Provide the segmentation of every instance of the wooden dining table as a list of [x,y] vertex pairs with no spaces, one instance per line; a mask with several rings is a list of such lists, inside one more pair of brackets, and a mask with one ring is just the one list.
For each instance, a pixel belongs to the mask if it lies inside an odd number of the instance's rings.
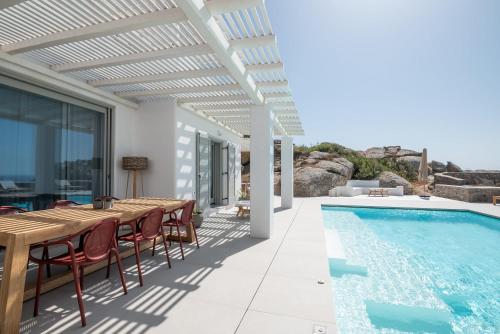
[[[86,205],[35,211],[14,215],[0,216],[0,245],[5,247],[3,270],[0,291],[0,333],[18,333],[21,316],[23,301],[34,297],[35,291],[34,284],[25,285],[28,256],[31,245],[48,240],[55,239],[76,233],[104,219],[111,218],[119,218],[121,223],[136,219],[152,209],[160,207],[167,211],[172,211],[180,209],[185,205],[187,201],[165,198],[140,198],[116,201],[111,209],[93,209],[92,205]],[[74,280],[70,271],[57,275],[55,275],[45,281],[42,287],[42,293],[46,292],[68,283]],[[107,263],[99,263],[86,268],[86,274],[90,273],[105,267]],[[123,258],[134,254],[133,248],[120,253]],[[183,240],[189,241],[192,232],[189,228]],[[144,244],[142,249],[151,246]],[[168,236],[173,239],[179,236]]]

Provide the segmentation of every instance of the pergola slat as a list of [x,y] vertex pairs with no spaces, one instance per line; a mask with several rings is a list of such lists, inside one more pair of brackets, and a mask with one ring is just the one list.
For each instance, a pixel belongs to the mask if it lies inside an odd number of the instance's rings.
[[142,62],[160,59],[173,58],[211,53],[211,48],[205,44],[203,45],[174,47],[162,50],[138,53],[100,59],[71,63],[60,64],[51,66],[51,69],[58,72],[68,72],[86,70],[94,68]]
[[181,9],[177,8],[172,8],[134,16],[113,21],[100,23],[76,29],[66,30],[6,45],[1,48],[2,51],[12,54],[16,54],[63,44],[96,38],[131,31],[162,24],[174,23],[186,20],[186,17]]

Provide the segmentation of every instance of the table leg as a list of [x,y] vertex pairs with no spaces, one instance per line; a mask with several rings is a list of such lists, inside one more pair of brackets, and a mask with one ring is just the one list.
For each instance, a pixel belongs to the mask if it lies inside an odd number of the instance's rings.
[[4,270],[1,284],[0,297],[0,332],[4,334],[9,333],[18,333],[20,324],[24,293],[24,289],[26,277],[26,264],[28,259],[29,245],[25,245],[24,238],[22,237],[11,236],[7,242],[4,260]]

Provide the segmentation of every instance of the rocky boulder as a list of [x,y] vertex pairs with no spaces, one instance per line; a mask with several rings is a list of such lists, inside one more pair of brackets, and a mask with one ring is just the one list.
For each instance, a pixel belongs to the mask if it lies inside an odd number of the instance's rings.
[[463,172],[462,168],[457,165],[454,163],[450,161],[448,161],[446,167],[446,171],[449,172]]
[[407,195],[412,194],[413,190],[412,184],[402,177],[394,173],[385,171],[380,174],[378,178],[381,187],[392,187],[403,186],[404,188],[404,194]]
[[438,161],[432,160],[434,161],[431,161],[430,165],[433,172],[434,173],[441,173],[446,172],[446,166],[445,164]]
[[334,155],[330,153],[322,152],[318,151],[314,151],[310,153],[308,158],[310,159],[321,160],[329,160],[334,158]]
[[380,159],[385,158],[392,158],[396,157],[397,158],[410,156],[419,157],[421,156],[421,153],[416,151],[406,149],[402,149],[401,146],[388,146],[384,147],[374,147],[370,148],[363,152],[360,153],[368,158],[376,158]]
[[417,156],[403,156],[396,159],[396,161],[400,163],[405,163],[409,165],[415,172],[418,172],[421,160],[421,157]]
[[368,149],[363,152],[363,155],[368,158],[384,158],[385,156],[385,152],[384,148],[378,147],[374,147]]
[[354,166],[351,162],[346,159],[342,158],[334,158],[332,161],[324,160],[319,161],[314,167],[323,169],[331,173],[335,173],[340,175],[346,178],[346,181],[351,178],[354,171]]
[[274,174],[274,194],[277,195],[281,195],[281,174],[276,172]]
[[295,170],[294,175],[294,195],[300,197],[306,197],[327,196],[329,190],[338,185],[345,185],[346,178],[338,174],[328,172],[327,170],[321,168],[309,167],[302,167]]
[[421,157],[422,154],[423,153],[412,150],[405,149],[401,149],[395,154],[399,157]]
[[464,185],[466,184],[466,180],[456,177],[439,173],[438,173],[434,175],[434,183],[437,184],[456,185]]

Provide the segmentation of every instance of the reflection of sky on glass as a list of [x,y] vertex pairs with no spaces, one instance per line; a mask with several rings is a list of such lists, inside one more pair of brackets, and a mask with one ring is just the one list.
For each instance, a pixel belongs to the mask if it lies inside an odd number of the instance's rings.
[[0,144],[0,155],[1,159],[0,168],[0,176],[9,175],[34,175],[35,155],[35,146],[36,126],[32,124],[4,119],[0,119]]
[[[1,160],[0,167],[0,178],[7,176],[19,175],[20,176],[33,176],[35,172],[36,146],[37,125],[35,124],[5,119],[0,119],[0,156]],[[58,162],[64,161],[89,160],[93,158],[93,149],[94,143],[92,134],[88,133],[70,130],[65,130],[62,148],[63,153]],[[55,142],[60,143],[60,139]]]

